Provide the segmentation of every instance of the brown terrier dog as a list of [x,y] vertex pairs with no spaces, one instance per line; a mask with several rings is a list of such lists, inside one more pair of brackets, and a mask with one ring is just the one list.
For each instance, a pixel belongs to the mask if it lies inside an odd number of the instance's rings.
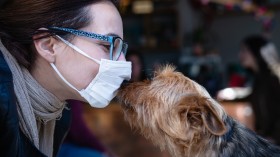
[[179,72],[175,72],[175,67],[167,65],[156,72],[153,79],[142,82],[129,83],[120,89],[117,97],[122,105],[126,119],[130,125],[139,129],[146,138],[151,139],[154,143],[162,149],[168,149],[171,155],[175,157],[254,157],[252,156],[265,157],[280,156],[280,149],[257,135],[252,131],[246,128],[228,116],[220,105],[215,100],[211,98],[207,91],[201,86]]

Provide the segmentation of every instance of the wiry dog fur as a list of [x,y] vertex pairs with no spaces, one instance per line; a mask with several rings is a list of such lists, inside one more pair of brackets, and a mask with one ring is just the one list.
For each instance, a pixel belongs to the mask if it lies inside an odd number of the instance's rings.
[[279,148],[270,143],[242,125],[227,115],[221,106],[215,100],[211,98],[207,91],[201,86],[179,72],[176,72],[173,66],[167,65],[156,72],[153,79],[140,82],[131,83],[121,88],[117,96],[122,105],[126,118],[130,125],[139,129],[144,136],[151,140],[162,149],[167,149],[173,157],[263,157],[271,157],[280,156],[280,152]]

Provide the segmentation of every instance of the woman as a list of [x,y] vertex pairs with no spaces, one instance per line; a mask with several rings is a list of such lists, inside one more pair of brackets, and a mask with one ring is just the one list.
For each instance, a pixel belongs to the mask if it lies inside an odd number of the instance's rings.
[[115,1],[105,0],[71,0],[67,1],[63,0],[9,0],[0,9],[0,97],[0,140],[1,156],[26,156],[30,157],[34,156],[38,157],[43,156],[55,156],[64,137],[69,127],[69,120],[68,111],[64,110],[66,105],[65,100],[72,99],[88,102],[91,106],[101,108],[106,106],[113,98],[123,80],[129,80],[131,73],[131,63],[125,61],[125,56],[127,44],[122,41],[123,33],[122,20],[118,11],[115,5]]
[[255,115],[255,126],[256,132],[266,138],[271,140],[280,146],[280,111],[280,89],[279,78],[273,72],[270,68],[268,63],[264,60],[263,55],[261,51],[264,47],[268,45],[269,43],[265,38],[259,35],[252,35],[245,38],[241,43],[241,50],[239,55],[242,66],[249,70],[253,74],[252,93],[249,98],[249,102],[250,102],[253,108]]

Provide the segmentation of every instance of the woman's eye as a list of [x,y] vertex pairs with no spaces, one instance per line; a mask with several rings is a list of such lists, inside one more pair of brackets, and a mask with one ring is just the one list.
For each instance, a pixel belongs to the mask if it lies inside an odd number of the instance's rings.
[[110,51],[110,45],[108,44],[101,43],[99,44],[104,50],[104,51],[109,53]]
[[105,49],[109,52],[110,50],[110,45],[103,45]]

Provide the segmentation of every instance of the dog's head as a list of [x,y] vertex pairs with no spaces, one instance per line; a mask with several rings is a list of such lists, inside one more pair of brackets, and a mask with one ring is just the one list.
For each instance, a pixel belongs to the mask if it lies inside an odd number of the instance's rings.
[[168,65],[161,68],[155,72],[155,76],[150,80],[139,82],[131,83],[120,89],[117,97],[120,101],[124,110],[125,116],[129,123],[140,130],[145,137],[152,139],[155,143],[163,148],[169,142],[184,145],[199,144],[201,139],[208,139],[204,136],[218,136],[222,135],[226,132],[226,128],[222,119],[223,113],[222,109],[209,95],[205,89],[190,79],[186,77],[180,72],[176,72],[173,66]]

